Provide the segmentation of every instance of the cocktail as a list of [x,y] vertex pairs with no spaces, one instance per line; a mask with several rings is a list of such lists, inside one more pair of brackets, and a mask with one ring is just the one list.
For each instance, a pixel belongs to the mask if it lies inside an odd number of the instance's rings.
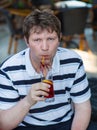
[[[54,100],[54,91],[53,80],[52,69],[50,68],[48,69],[47,67],[48,70],[46,76],[44,76],[44,78],[42,80],[43,83],[46,83],[50,85],[50,86],[49,90],[50,88],[49,94],[50,95],[46,96],[46,98],[45,102],[53,102]],[[45,60],[43,56],[42,63],[44,67],[44,64],[45,66],[44,61]]]

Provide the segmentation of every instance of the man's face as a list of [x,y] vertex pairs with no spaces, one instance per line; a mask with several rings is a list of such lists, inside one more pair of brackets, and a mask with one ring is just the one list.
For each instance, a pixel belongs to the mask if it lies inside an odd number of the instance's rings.
[[38,30],[34,32],[32,32],[34,31],[30,32],[30,35],[28,41],[28,46],[30,49],[30,57],[32,62],[40,64],[42,60],[43,56],[44,58],[44,63],[47,64],[51,64],[51,62],[56,52],[57,48],[59,45],[59,39],[56,32],[55,31],[51,32],[53,31],[49,31],[45,29],[43,30]]

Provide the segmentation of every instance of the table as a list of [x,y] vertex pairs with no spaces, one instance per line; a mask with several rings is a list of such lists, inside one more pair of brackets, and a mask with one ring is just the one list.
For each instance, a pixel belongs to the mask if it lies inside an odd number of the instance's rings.
[[10,14],[15,15],[26,17],[27,15],[31,13],[32,10],[30,9],[18,9],[10,8],[6,8],[7,12],[8,10]]
[[55,5],[56,8],[73,8],[86,7],[91,8],[92,6],[92,4],[87,3],[80,1],[73,0],[71,1],[64,1],[56,2]]

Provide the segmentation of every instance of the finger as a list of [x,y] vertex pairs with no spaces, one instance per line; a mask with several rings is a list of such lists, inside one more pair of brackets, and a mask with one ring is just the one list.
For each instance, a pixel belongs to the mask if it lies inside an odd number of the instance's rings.
[[36,96],[42,97],[43,96],[48,96],[50,94],[48,92],[44,91],[36,91]]
[[36,97],[36,101],[45,101],[46,98],[43,96],[39,97]]
[[41,90],[49,92],[49,89],[50,85],[45,83],[42,83],[38,85],[35,87],[36,92],[37,90]]

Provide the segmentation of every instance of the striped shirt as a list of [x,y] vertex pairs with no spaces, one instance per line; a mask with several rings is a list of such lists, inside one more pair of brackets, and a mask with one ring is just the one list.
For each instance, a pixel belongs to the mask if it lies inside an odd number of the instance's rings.
[[[35,125],[39,125],[43,126],[51,124],[55,124],[57,123],[66,121],[70,119],[73,114],[74,110],[73,112],[72,102],[77,103],[82,103],[88,100],[91,95],[89,86],[88,88],[88,83],[86,75],[84,68],[83,63],[79,55],[75,52],[74,51],[59,47],[53,61],[52,67],[53,69],[53,80],[55,96],[55,101],[50,103],[42,102],[44,101],[38,102],[33,106],[32,106],[22,122],[18,125],[27,126],[28,126],[32,124]],[[27,95],[29,90],[34,83],[37,83],[41,81],[40,75],[36,72],[31,64],[29,56],[29,48],[28,48],[16,54],[8,59],[3,63],[2,64],[0,70],[0,109],[6,109],[10,108],[16,104],[23,98]]]

